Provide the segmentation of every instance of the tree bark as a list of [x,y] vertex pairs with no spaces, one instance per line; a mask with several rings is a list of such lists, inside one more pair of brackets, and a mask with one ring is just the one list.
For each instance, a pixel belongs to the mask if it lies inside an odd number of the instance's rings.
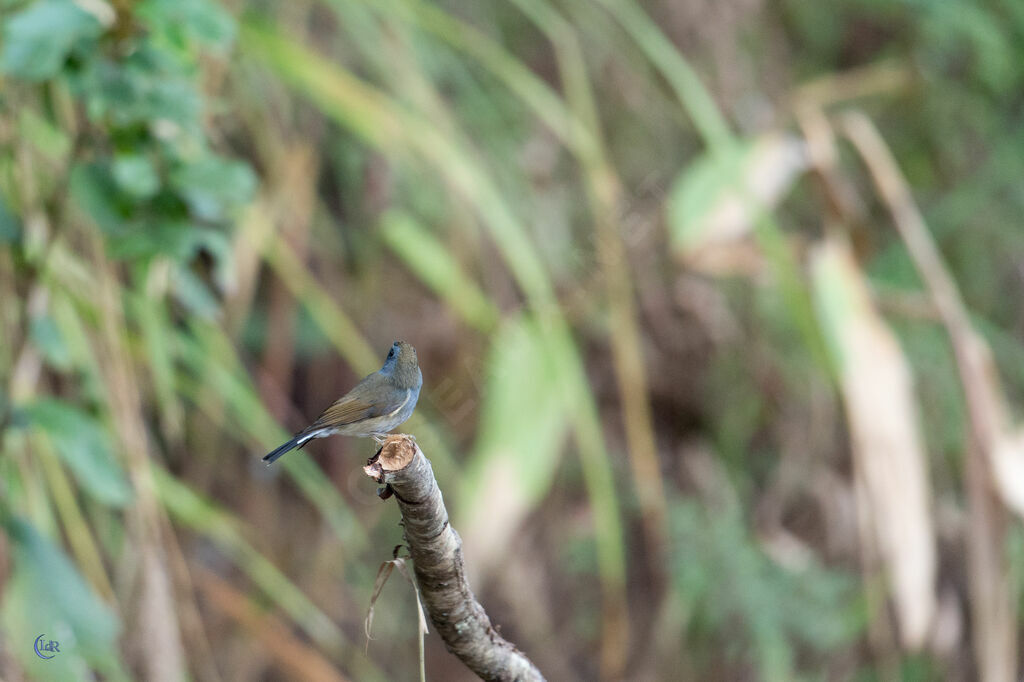
[[385,499],[393,493],[402,514],[405,540],[410,552],[419,589],[430,618],[449,650],[482,679],[500,681],[543,681],[543,675],[528,658],[495,630],[483,608],[475,598],[466,580],[460,537],[450,525],[446,508],[430,464],[411,436],[391,435],[365,469],[366,474],[385,486],[380,494]]

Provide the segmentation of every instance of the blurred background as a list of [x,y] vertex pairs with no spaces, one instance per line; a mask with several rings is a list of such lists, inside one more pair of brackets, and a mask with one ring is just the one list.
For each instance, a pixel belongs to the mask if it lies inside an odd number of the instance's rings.
[[[360,471],[373,442],[339,437],[316,442],[267,469],[259,459],[380,364],[395,338],[417,347],[425,384],[415,416],[404,425],[430,458],[464,547],[471,584],[493,620],[553,680],[1019,680],[1024,559],[1024,434],[1016,417],[1024,400],[1024,4],[1017,2],[666,0],[358,1],[2,0],[0,61],[0,677],[7,680],[409,680],[419,676],[418,631],[413,588],[396,571],[374,604],[371,641],[364,628],[378,570],[402,539],[398,511]],[[472,679],[431,631],[424,661],[430,680]]]

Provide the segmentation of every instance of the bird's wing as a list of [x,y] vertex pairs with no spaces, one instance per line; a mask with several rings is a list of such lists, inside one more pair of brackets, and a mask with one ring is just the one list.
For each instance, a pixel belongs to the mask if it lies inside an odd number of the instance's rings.
[[374,416],[375,406],[347,394],[335,402],[322,413],[310,428],[314,430],[326,426],[340,426],[353,423]]
[[325,410],[308,430],[314,430],[328,426],[340,426],[353,423],[365,419],[388,414],[400,408],[408,397],[408,392],[391,387],[384,378],[376,374],[367,377],[349,392]]

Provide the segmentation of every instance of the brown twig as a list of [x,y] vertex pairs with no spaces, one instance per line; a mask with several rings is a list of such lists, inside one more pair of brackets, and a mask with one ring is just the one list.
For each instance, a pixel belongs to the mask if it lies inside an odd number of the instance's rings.
[[311,647],[292,635],[287,625],[269,613],[262,612],[249,597],[213,572],[200,566],[195,572],[196,585],[211,605],[237,622],[254,636],[259,646],[260,651],[274,658],[289,675],[290,680],[297,678],[322,682],[349,682],[315,647]]
[[108,257],[100,232],[82,226],[82,237],[91,259],[92,270],[97,276],[97,290],[92,293],[99,315],[99,324],[95,344],[101,374],[105,384],[112,422],[136,498],[129,512],[127,526],[140,559],[135,614],[135,634],[146,679],[173,682],[185,678],[188,665],[183,646],[174,589],[168,570],[162,522],[166,513],[155,496],[151,461],[153,453],[142,410],[142,389],[127,341],[124,301],[120,293],[123,287],[117,265]]
[[512,644],[498,634],[483,608],[475,598],[466,580],[460,537],[450,525],[447,511],[430,464],[411,436],[392,434],[364,469],[367,475],[386,486],[381,493],[382,498],[392,494],[396,498],[403,518],[404,536],[412,558],[417,582],[432,623],[444,640],[448,649],[483,680],[522,681],[544,680],[543,676],[533,663]]
[[1009,427],[1009,418],[991,352],[983,338],[973,328],[967,308],[913,197],[909,185],[881,135],[866,115],[852,111],[840,117],[841,128],[865,162],[880,195],[893,217],[893,221],[931,297],[938,315],[950,338],[967,405],[969,432],[965,472],[968,507],[967,557],[975,654],[980,678],[986,680],[1017,680],[1017,621],[1012,605],[1016,603],[1018,592],[1013,583],[1005,546],[1010,519],[993,483],[992,467],[1001,436]]

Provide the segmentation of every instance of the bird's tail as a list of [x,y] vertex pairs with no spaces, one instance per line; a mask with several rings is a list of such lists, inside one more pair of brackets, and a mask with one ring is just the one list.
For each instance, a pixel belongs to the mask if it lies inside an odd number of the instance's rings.
[[295,437],[281,445],[263,457],[262,460],[269,465],[285,454],[294,449],[303,445],[308,438],[302,434],[297,434]]

